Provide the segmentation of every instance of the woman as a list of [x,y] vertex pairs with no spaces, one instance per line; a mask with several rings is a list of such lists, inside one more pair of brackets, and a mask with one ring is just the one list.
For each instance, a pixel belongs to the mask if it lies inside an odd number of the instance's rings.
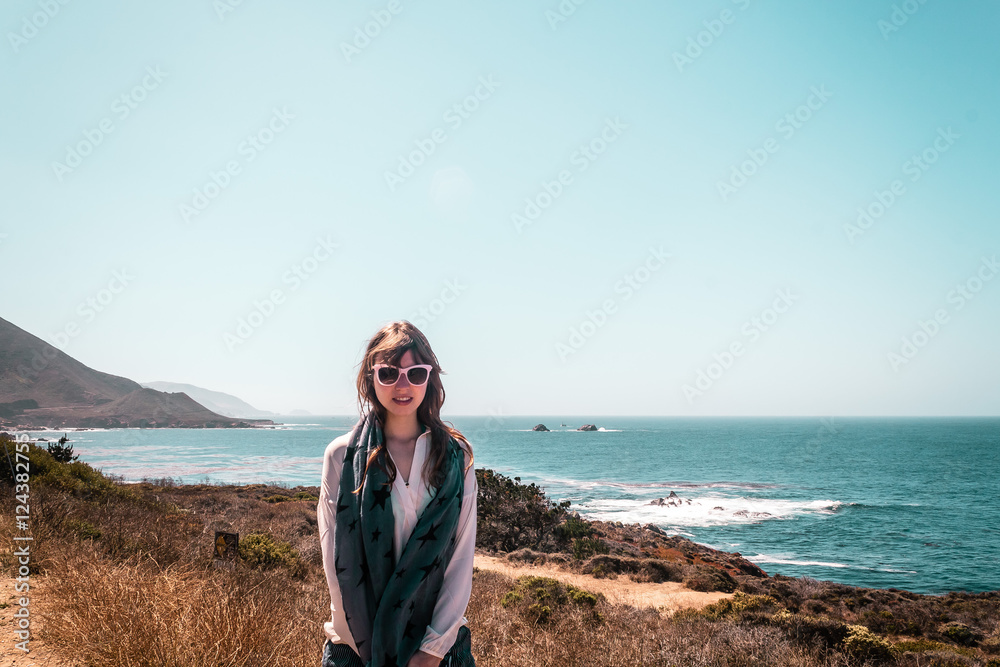
[[470,650],[470,634],[464,614],[471,594],[476,525],[476,483],[471,446],[461,433],[440,421],[440,410],[445,398],[439,363],[424,335],[407,321],[388,323],[370,339],[356,382],[362,416],[352,431],[333,440],[325,450],[318,513],[318,521],[324,566],[330,591],[332,619],[325,623],[324,667],[414,667],[475,665]]

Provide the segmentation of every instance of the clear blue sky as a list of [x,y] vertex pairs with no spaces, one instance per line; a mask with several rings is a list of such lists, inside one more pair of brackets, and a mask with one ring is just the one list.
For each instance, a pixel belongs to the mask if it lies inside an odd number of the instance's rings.
[[684,3],[587,1],[564,17],[557,2],[244,2],[94,3],[10,0],[0,10],[0,184],[0,260],[5,266],[0,315],[95,368],[142,381],[186,382],[238,395],[264,410],[349,414],[355,409],[354,375],[365,341],[386,321],[409,318],[425,331],[445,368],[448,414],[841,415],[997,414],[1000,403],[1000,300],[997,166],[1000,5],[986,1],[767,3],[749,0]]

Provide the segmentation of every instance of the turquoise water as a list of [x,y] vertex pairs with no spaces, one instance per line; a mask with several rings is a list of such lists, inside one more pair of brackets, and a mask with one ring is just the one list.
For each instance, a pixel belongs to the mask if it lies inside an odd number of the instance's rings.
[[[1000,590],[1000,418],[756,418],[512,417],[493,418],[457,417],[449,419],[473,442],[477,467],[485,467],[541,485],[553,500],[568,499],[584,517],[653,524],[712,547],[739,552],[770,573],[805,576],[863,586],[892,587],[926,593]],[[130,480],[168,476],[183,482],[275,482],[318,486],[323,449],[334,437],[349,430],[353,417],[298,418],[274,430],[118,430],[69,433],[83,461]],[[652,506],[648,502],[674,491],[680,497],[678,506]],[[597,424],[603,432],[575,431],[584,422]],[[540,422],[555,430],[543,434],[529,429]]]

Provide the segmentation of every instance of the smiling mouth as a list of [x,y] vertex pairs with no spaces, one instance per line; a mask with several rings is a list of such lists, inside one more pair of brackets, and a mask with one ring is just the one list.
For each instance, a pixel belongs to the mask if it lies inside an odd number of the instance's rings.
[[409,404],[412,401],[412,397],[395,397],[391,400],[398,404],[403,405]]

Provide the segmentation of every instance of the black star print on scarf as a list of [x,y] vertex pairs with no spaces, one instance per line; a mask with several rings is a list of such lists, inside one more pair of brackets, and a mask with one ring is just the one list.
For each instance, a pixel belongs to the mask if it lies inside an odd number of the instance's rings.
[[[381,466],[386,455],[381,425],[373,412],[369,412],[357,423],[346,451],[338,496],[335,531],[336,573],[340,584],[345,613],[350,613],[348,624],[363,662],[368,666],[406,664],[419,648],[431,620],[443,581],[445,566],[453,555],[464,484],[464,452],[453,438],[447,443],[444,464],[444,483],[436,490],[436,499],[423,510],[397,562],[394,557],[394,520],[391,503],[391,487]],[[365,473],[365,464],[370,454],[381,446],[380,452]],[[362,490],[357,494],[352,493],[360,484]]]

